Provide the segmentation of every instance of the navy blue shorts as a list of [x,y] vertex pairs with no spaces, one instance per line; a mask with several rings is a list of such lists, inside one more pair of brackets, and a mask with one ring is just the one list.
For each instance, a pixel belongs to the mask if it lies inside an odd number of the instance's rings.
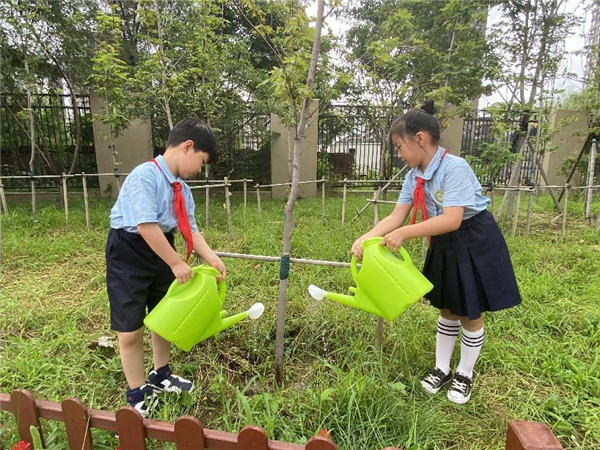
[[521,299],[507,246],[501,231],[490,212],[484,211],[464,221],[458,230],[431,238],[431,243],[424,266],[423,273],[435,287],[425,296],[437,309],[448,309],[455,315],[467,317],[472,320],[477,319],[484,311],[494,311],[512,307],[520,303]]
[[[146,312],[150,312],[164,296],[175,278],[170,268],[148,245],[141,235],[127,232],[121,229],[111,229],[109,233],[106,248],[107,288],[110,305],[111,321],[111,329],[120,332],[129,332],[134,331],[142,327]],[[164,235],[174,249],[174,237],[171,232]]]

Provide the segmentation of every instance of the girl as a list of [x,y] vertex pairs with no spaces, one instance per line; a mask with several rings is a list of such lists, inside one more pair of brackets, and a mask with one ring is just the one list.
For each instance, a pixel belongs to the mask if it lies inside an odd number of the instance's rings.
[[[406,176],[398,202],[393,212],[367,233],[356,240],[351,249],[352,253],[360,259],[362,255],[362,240],[377,236],[383,236],[381,243],[395,252],[407,238],[431,237],[423,272],[435,287],[425,296],[440,312],[437,329],[435,366],[421,381],[423,388],[431,394],[436,394],[442,386],[452,380],[448,395],[450,401],[460,404],[468,402],[471,397],[473,370],[484,340],[483,312],[500,310],[518,305],[521,301],[506,243],[492,215],[486,210],[491,200],[482,194],[482,188],[470,166],[464,159],[450,154],[438,144],[440,137],[440,123],[434,116],[436,111],[432,101],[427,101],[418,109],[409,110],[392,124],[390,135],[399,156],[411,169]],[[460,361],[453,378],[450,363],[459,328],[462,328]],[[417,212],[420,208],[422,223],[415,224]],[[410,225],[402,226],[412,208]]]

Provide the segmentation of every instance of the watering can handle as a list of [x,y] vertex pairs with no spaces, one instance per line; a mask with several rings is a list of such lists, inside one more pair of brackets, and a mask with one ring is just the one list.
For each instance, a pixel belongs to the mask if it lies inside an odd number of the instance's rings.
[[354,282],[357,283],[358,270],[357,263],[358,265],[356,257],[353,255],[352,254],[351,263],[351,272]]
[[403,257],[404,261],[409,263],[412,264],[412,260],[409,254],[404,248],[405,247],[399,247],[398,251],[401,255]]
[[226,293],[226,282],[223,280],[219,282],[218,283],[217,287],[219,291],[219,299],[222,305],[224,301]]

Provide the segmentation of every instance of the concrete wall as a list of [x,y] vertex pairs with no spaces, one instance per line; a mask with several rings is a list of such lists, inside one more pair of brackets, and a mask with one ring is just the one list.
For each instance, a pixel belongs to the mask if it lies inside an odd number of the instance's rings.
[[577,157],[587,138],[588,130],[588,116],[585,112],[575,111],[559,110],[554,113],[550,119],[550,123],[553,128],[560,130],[552,137],[552,145],[556,150],[546,152],[544,156],[543,165],[547,175],[550,185],[563,185],[566,181],[566,176],[558,174],[558,170],[565,158],[569,156]]
[[[271,114],[271,183],[273,184],[289,182],[289,161],[288,130],[279,117],[275,114]],[[316,179],[317,173],[318,126],[318,120],[316,111],[307,124],[305,136],[302,145],[300,164],[300,181],[311,181]],[[299,197],[311,197],[315,196],[317,187],[316,184],[299,185]],[[272,192],[273,198],[283,198],[287,197],[287,191],[286,187],[273,187]],[[318,110],[318,100],[313,100],[310,108],[310,112]],[[293,136],[293,131],[289,134]]]
[[464,120],[459,115],[452,111],[448,112],[453,116],[444,123],[441,133],[440,144],[442,146],[450,149],[450,153],[454,155],[460,156],[461,152],[463,130]]
[[[153,158],[152,136],[150,124],[139,119],[134,119],[130,125],[115,141],[115,146],[118,153],[119,167],[119,172],[124,173],[129,172],[138,165]],[[96,154],[98,173],[113,173],[114,167],[112,154],[109,149],[108,128],[93,116],[103,112],[104,106],[103,101],[98,97],[92,94],[90,98],[90,103],[93,122],[94,143]],[[101,194],[107,196],[111,194],[114,199],[118,195],[114,177],[103,176],[99,181]]]

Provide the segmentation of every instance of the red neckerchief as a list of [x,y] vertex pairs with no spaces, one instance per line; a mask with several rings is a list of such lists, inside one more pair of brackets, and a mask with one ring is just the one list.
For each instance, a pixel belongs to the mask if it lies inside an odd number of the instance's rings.
[[[422,221],[428,220],[428,215],[425,204],[424,199],[424,187],[425,179],[417,176],[416,179],[416,186],[413,192],[413,212],[412,217],[410,223],[411,225],[415,224],[417,215],[419,209],[421,209],[421,217]],[[441,157],[440,162],[441,163],[446,155],[450,151],[446,148]]]
[[[174,210],[177,220],[179,229],[187,244],[187,253],[186,262],[188,261],[193,249],[193,241],[191,232],[191,228],[188,217],[184,199],[182,193],[182,187],[180,182],[177,181],[170,183],[173,189],[174,197]],[[166,178],[167,176],[154,157],[151,161],[156,165]]]

